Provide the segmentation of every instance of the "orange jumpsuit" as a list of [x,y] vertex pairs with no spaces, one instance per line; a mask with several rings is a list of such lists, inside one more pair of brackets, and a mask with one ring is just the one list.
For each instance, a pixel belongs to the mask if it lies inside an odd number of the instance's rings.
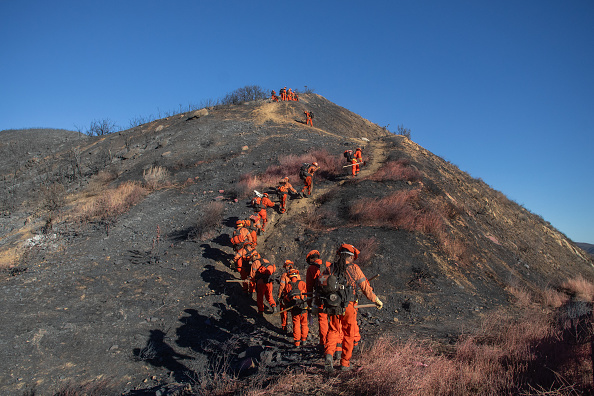
[[282,101],[286,101],[287,100],[287,96],[286,87],[285,87],[280,90],[281,99]]
[[287,92],[287,100],[292,101],[293,99],[293,92],[291,88],[289,88]]
[[255,247],[256,246],[256,242],[253,238],[252,234],[248,228],[244,226],[240,226],[240,227],[236,229],[231,237],[231,243],[233,244],[234,250],[238,251],[243,245],[246,241],[250,243]]
[[262,223],[261,228],[262,232],[265,232],[265,228],[268,221],[267,218],[267,213],[266,208],[269,207],[274,207],[275,205],[268,197],[264,196],[262,197],[261,197],[259,202],[260,202],[261,209],[256,209],[255,212],[259,215],[262,220]]
[[[250,274],[249,259],[251,255],[256,253],[255,248],[249,244],[247,244],[239,250],[237,252],[234,258],[234,261],[236,265],[236,269],[239,273],[242,280],[246,280]],[[249,290],[247,282],[243,282],[242,285],[243,291],[247,293]]]
[[311,164],[307,171],[308,175],[305,179],[304,182],[304,186],[301,191],[302,193],[306,193],[307,191],[307,195],[311,196],[312,192],[313,182],[312,183],[313,175],[319,168]]
[[[337,343],[341,342],[340,335],[340,329],[343,332],[342,345],[341,366],[349,367],[353,349],[355,337],[357,330],[357,310],[354,308],[355,302],[351,301],[346,308],[345,315],[329,315],[330,325],[327,340],[325,347],[325,354],[334,354]],[[355,297],[355,291],[358,286],[365,296],[372,301],[376,301],[377,298],[365,276],[357,264],[353,263],[346,268],[347,280],[348,284],[353,287],[353,300]],[[332,273],[332,265],[325,270],[330,274]]]
[[357,149],[354,154],[354,156],[352,162],[353,163],[352,170],[352,176],[357,176],[360,171],[360,168],[359,163],[363,162],[362,158],[361,149]]
[[[292,319],[293,331],[294,345],[297,347],[301,346],[301,342],[305,342],[309,331],[307,319],[307,310],[296,306],[290,310]],[[285,286],[284,293],[285,299],[292,290],[292,282],[296,282],[300,292],[300,296],[296,299],[301,300],[305,300],[307,291],[306,288],[306,283],[301,280],[296,275],[292,275]],[[294,304],[294,301],[286,301],[286,305]]]
[[306,125],[308,125],[313,127],[313,124],[311,114],[309,111],[304,111],[304,113],[306,117]]
[[[287,267],[287,271],[282,274],[280,281],[278,296],[278,300],[282,310],[288,307],[284,303],[283,295],[286,285],[289,281],[289,277],[288,272],[294,267]],[[281,320],[281,325],[283,330],[286,330],[287,327],[288,311],[280,312]],[[297,273],[296,277],[300,280],[300,277]]]
[[277,186],[277,191],[281,197],[281,200],[280,213],[285,213],[286,211],[286,205],[287,195],[289,191],[293,193],[294,194],[298,193],[297,192],[292,186],[289,182],[283,182],[278,188]]
[[271,98],[274,102],[278,102],[278,96],[277,96],[275,91],[273,90],[271,94]]
[[[324,268],[321,268],[323,263],[321,259],[316,259],[308,268],[306,276],[306,288],[309,295],[313,295],[313,289],[316,284],[317,280]],[[327,340],[328,328],[328,315],[320,309],[318,312],[319,334],[320,344],[325,345]],[[331,264],[327,261],[326,265],[328,266]],[[311,301],[307,304],[311,306]]]
[[257,259],[252,262],[250,274],[251,283],[255,286],[257,297],[257,305],[259,313],[263,313],[265,309],[264,302],[264,298],[266,298],[269,304],[273,309],[276,305],[273,296],[273,286],[272,279],[270,279],[271,275],[276,271],[276,266],[265,259]]

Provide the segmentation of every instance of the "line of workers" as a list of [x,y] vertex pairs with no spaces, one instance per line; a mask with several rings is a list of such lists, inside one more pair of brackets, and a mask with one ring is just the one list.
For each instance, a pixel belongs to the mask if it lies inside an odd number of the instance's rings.
[[[243,292],[247,295],[256,294],[257,309],[261,316],[265,312],[265,299],[274,313],[280,313],[283,332],[287,332],[288,315],[291,315],[293,342],[295,347],[300,347],[305,344],[309,331],[308,319],[313,322],[313,317],[317,316],[319,331],[319,347],[325,354],[325,370],[334,371],[334,357],[340,355],[340,370],[349,370],[353,349],[359,342],[361,337],[357,323],[357,311],[358,289],[381,310],[383,304],[373,291],[367,279],[355,261],[360,253],[355,247],[349,244],[343,244],[337,249],[335,261],[322,263],[319,250],[311,250],[304,259],[308,265],[305,283],[301,278],[301,274],[293,261],[285,260],[277,294],[278,306],[273,295],[273,275],[276,271],[276,265],[265,258],[256,250],[258,235],[266,232],[266,226],[268,222],[267,209],[277,206],[266,193],[256,195],[251,202],[254,212],[248,219],[238,220],[231,241],[236,252],[234,259],[235,269],[240,275]],[[347,282],[348,295],[339,310],[334,309],[330,310],[321,295],[316,295],[321,277],[326,280],[333,275]],[[299,197],[309,197],[312,193],[312,177],[319,167],[317,162],[300,169],[300,177],[305,182]],[[279,197],[279,213],[286,213],[287,193],[298,194],[289,182],[289,177],[284,177],[280,182],[276,190]]]
[[277,95],[275,90],[272,90],[271,95],[271,99],[276,102],[280,101],[278,100],[285,101],[299,101],[298,93],[296,91],[294,92],[291,88],[287,89],[286,85],[285,87],[281,88],[279,92],[281,96]]

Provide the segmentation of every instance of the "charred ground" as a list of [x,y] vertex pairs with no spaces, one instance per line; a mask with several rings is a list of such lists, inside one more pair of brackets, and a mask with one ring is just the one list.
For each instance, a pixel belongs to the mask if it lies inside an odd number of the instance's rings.
[[[66,131],[2,131],[2,215],[1,219],[2,279],[0,390],[3,395],[33,389],[40,394],[52,393],[68,382],[108,381],[113,392],[136,394],[194,386],[229,365],[231,371],[252,374],[260,369],[275,373],[294,366],[317,370],[320,362],[312,347],[298,352],[290,349],[290,339],[281,333],[277,315],[258,319],[254,302],[241,296],[239,285],[225,282],[237,276],[229,267],[232,250],[227,238],[236,220],[251,214],[241,177],[264,174],[286,156],[304,156],[323,149],[337,158],[345,149],[361,146],[369,162],[356,180],[340,173],[322,172],[314,178],[314,197],[290,201],[286,215],[271,211],[269,230],[259,238],[258,250],[278,264],[289,258],[305,270],[304,254],[315,248],[330,260],[338,243],[347,242],[366,248],[372,255],[361,266],[368,277],[379,274],[372,286],[385,302],[385,310],[361,311],[360,322],[364,341],[388,332],[404,339],[414,335],[447,343],[472,330],[481,317],[497,309],[512,310],[510,286],[536,291],[555,286],[578,273],[594,281],[591,258],[544,220],[406,138],[395,135],[315,94],[302,95],[300,102],[270,103],[263,101],[204,109],[163,119],[115,134],[93,138]],[[143,181],[143,174],[155,166],[168,170],[168,180],[114,220],[78,222],[67,215],[99,185],[105,190],[129,181]],[[398,192],[409,192],[415,213],[429,216],[438,207],[442,227],[408,228],[354,211],[358,203],[368,206]],[[384,165],[397,162],[413,176],[399,179],[377,175]],[[213,202],[221,203],[212,227],[202,230]],[[314,110],[314,129],[304,125],[304,109]],[[295,188],[302,188],[297,175],[288,173]]]

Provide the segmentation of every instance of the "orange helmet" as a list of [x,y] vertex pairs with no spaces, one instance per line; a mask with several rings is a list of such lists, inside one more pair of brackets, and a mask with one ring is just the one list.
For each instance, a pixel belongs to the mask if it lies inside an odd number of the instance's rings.
[[312,165],[316,167],[318,167],[319,166],[317,162],[313,162],[313,164]]
[[352,245],[343,243],[339,248],[337,251],[337,255],[342,254],[344,253],[349,255],[354,256],[353,260],[357,259],[359,254],[361,252]]
[[289,178],[287,177],[285,177],[279,181],[282,183],[287,183],[289,180]]
[[284,263],[283,267],[285,268],[289,268],[292,269],[294,264],[295,263],[290,260],[286,260]]
[[293,269],[290,269],[288,273],[289,277],[292,277],[299,276],[299,270],[295,268],[291,268]]
[[236,223],[236,227],[238,227],[238,228],[245,225],[243,220],[237,220]]
[[359,148],[356,148],[356,151],[361,151],[361,148],[357,147]]
[[263,193],[263,197],[268,197],[269,195],[267,193]]
[[316,259],[320,257],[320,252],[317,250],[311,250],[306,256],[306,261],[309,262],[311,258],[312,259]]

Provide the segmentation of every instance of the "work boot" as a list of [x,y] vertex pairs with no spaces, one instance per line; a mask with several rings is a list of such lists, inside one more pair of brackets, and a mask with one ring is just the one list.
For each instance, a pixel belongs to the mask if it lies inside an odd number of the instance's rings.
[[278,305],[277,307],[276,305],[272,307],[272,311],[273,313],[277,313],[278,311]]
[[342,366],[341,364],[340,370],[343,372],[347,372],[351,370],[351,367],[349,366]]
[[288,333],[287,326],[282,326],[282,331],[285,335],[286,334]]
[[334,359],[338,360],[337,361],[341,359],[341,356],[342,352],[340,351],[335,351],[334,358]]
[[326,354],[325,357],[325,371],[330,373],[334,371],[333,362],[333,358],[332,354]]

